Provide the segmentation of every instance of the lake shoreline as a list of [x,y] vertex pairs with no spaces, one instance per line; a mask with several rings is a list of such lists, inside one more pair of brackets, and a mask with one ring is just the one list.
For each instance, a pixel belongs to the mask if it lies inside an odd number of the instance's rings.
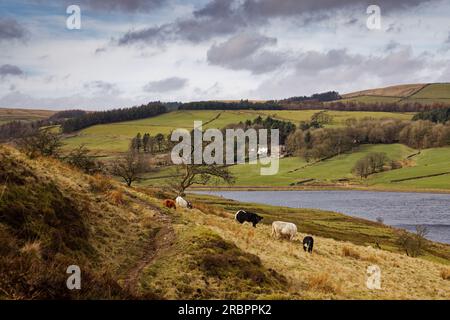
[[447,193],[390,192],[386,191],[382,192],[365,190],[269,190],[262,189],[256,190],[223,190],[203,190],[189,190],[194,194],[206,194],[245,203],[252,203],[297,209],[318,210],[337,213],[374,222],[381,220],[383,224],[413,232],[418,225],[422,225],[428,228],[430,240],[450,245],[449,233],[450,229],[448,208],[450,199]]
[[287,187],[273,186],[195,186],[191,187],[186,191],[356,191],[379,192],[389,192],[412,193],[445,194],[450,194],[450,190],[446,189],[419,189],[415,188],[413,189],[401,188],[401,189],[385,187],[367,187],[351,186],[329,185],[323,186],[285,186]]

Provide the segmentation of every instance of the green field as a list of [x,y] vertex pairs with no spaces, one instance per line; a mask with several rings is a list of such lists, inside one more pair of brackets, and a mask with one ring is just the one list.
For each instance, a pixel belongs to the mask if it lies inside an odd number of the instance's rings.
[[418,188],[450,189],[450,175],[444,175],[410,180],[399,182],[390,182],[393,180],[418,177],[443,173],[450,172],[450,147],[439,148],[423,150],[420,154],[412,158],[415,163],[414,167],[408,167],[374,175],[369,181],[369,185],[373,185],[377,184],[402,188],[409,188],[413,187]]
[[[297,125],[299,122],[309,120],[314,113],[319,110],[292,111],[284,110],[280,111],[276,110],[264,111],[245,110],[239,111],[221,111],[203,110],[201,111],[177,111],[150,118],[126,122],[98,125],[87,128],[74,135],[67,137],[64,141],[68,149],[84,144],[90,149],[107,153],[122,152],[126,150],[132,137],[136,136],[137,133],[149,133],[153,135],[160,133],[167,134],[178,128],[192,129],[195,121],[203,121],[204,125],[204,129],[209,128],[217,128],[221,129],[227,125],[247,120],[252,120],[259,116],[265,117],[270,116],[282,120],[290,121]],[[413,114],[409,113],[365,112],[335,111],[329,111],[329,113],[334,119],[330,126],[339,126],[343,124],[346,119],[353,118],[359,119],[364,117],[383,118],[411,119]]]
[[315,179],[321,182],[325,182],[330,183],[336,180],[347,178],[349,179],[354,178],[351,171],[355,163],[369,153],[374,152],[385,152],[390,159],[398,160],[403,158],[414,151],[404,145],[396,144],[390,145],[366,145],[361,147],[355,152],[337,156],[331,159],[304,167],[307,163],[302,159],[297,157],[286,158],[280,160],[280,169],[279,174],[274,177],[261,176],[259,173],[259,165],[249,165],[249,164],[234,166],[232,171],[238,179],[238,185],[263,185],[268,186],[272,185],[281,186],[287,186],[292,183],[307,179]]
[[[353,167],[357,161],[372,152],[385,152],[390,160],[404,160],[410,155],[417,153],[417,151],[400,144],[392,144],[390,145],[364,145],[354,152],[345,154],[314,164],[309,164],[299,157],[292,157],[280,159],[278,175],[272,176],[264,176],[260,175],[261,164],[254,165],[246,164],[232,166],[231,171],[236,178],[236,183],[231,187],[289,187],[298,182],[314,179],[305,184],[300,184],[299,187],[344,186],[337,180],[346,179],[343,183],[348,187],[368,187],[376,189],[416,190],[423,189],[450,190],[450,175],[444,175],[397,182],[392,182],[392,180],[411,178],[450,172],[450,147],[424,150],[418,155],[411,158],[408,166],[395,170],[387,171],[372,175],[367,179],[360,179],[351,173]],[[140,184],[144,185],[157,186],[167,184],[167,177],[174,173],[174,167],[167,167],[162,170],[148,174]]]

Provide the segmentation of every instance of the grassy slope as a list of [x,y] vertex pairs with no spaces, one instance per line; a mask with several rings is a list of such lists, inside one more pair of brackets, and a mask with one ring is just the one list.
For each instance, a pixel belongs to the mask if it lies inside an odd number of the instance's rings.
[[391,160],[400,159],[412,153],[412,150],[402,145],[396,144],[391,145],[367,145],[352,153],[341,155],[325,161],[302,168],[306,164],[303,159],[295,157],[283,159],[280,160],[280,173],[274,177],[269,178],[259,175],[260,165],[240,165],[232,167],[232,171],[238,178],[237,185],[268,185],[286,186],[294,182],[306,179],[315,179],[327,182],[343,178],[352,178],[351,170],[354,165],[359,159],[372,152],[385,152]]
[[[444,191],[450,189],[450,182],[449,175],[437,176],[392,183],[391,180],[410,178],[436,174],[450,171],[450,165],[448,160],[450,156],[450,147],[424,150],[418,155],[409,159],[403,168],[371,175],[368,179],[361,180],[353,175],[351,171],[356,162],[370,152],[384,152],[392,160],[404,161],[408,156],[418,152],[410,148],[400,144],[390,145],[363,145],[354,152],[341,155],[322,162],[308,164],[302,158],[292,157],[280,159],[278,175],[268,177],[260,175],[261,164],[252,165],[248,164],[231,166],[231,171],[237,179],[233,187],[288,187],[294,183],[311,179],[316,179],[302,186],[317,187],[324,184],[329,187],[337,183],[337,179],[349,179],[348,183],[336,185],[343,187],[368,187],[376,189]],[[167,183],[167,178],[158,178],[173,174],[173,168],[165,168],[159,171],[148,173],[140,184],[150,186],[163,185]]]
[[[195,121],[204,121],[204,128],[222,128],[229,124],[238,123],[239,121],[252,120],[259,115],[263,117],[270,116],[283,120],[289,120],[296,124],[302,121],[307,121],[318,110],[296,111],[261,111],[244,110],[240,111],[177,111],[151,118],[133,121],[93,126],[83,130],[76,134],[65,139],[66,148],[71,148],[84,143],[88,148],[105,152],[118,152],[125,151],[128,146],[130,139],[135,136],[138,132],[142,133],[147,132],[153,135],[159,133],[168,134],[176,128],[183,128],[192,129]],[[330,114],[335,118],[331,126],[340,126],[347,118],[361,118],[365,117],[411,119],[412,114],[406,113],[364,112],[340,112],[330,111]]]
[[[162,208],[160,198],[168,197],[159,190],[126,188],[105,178],[87,176],[54,160],[46,159],[29,160],[13,149],[0,147],[0,155],[12,161],[13,167],[0,167],[0,174],[10,176],[0,203],[12,208],[27,200],[36,207],[52,203],[32,196],[41,184],[53,183],[54,187],[45,187],[48,193],[60,192],[66,198],[65,203],[71,203],[78,208],[89,235],[69,250],[48,246],[53,233],[48,233],[38,216],[31,215],[32,209],[26,210],[29,229],[9,225],[0,215],[0,237],[8,241],[0,252],[0,267],[9,277],[0,276],[1,298],[29,298],[30,286],[37,287],[41,297],[53,298],[63,293],[74,298],[114,297],[119,298],[136,297],[189,298],[301,298],[311,299],[346,298],[359,299],[415,298],[446,299],[450,293],[450,286],[440,277],[440,273],[450,261],[448,246],[432,244],[423,259],[413,259],[397,253],[393,241],[396,230],[382,225],[329,212],[281,208],[244,204],[201,196],[192,199],[197,209],[188,212],[182,209],[175,211]],[[263,213],[265,224],[277,219],[295,221],[299,227],[299,240],[306,232],[316,235],[315,253],[310,256],[302,252],[298,241],[290,243],[270,239],[270,229],[266,224],[254,229],[247,225],[238,225],[233,220],[233,212],[240,207]],[[77,262],[84,271],[85,286],[75,293],[65,290],[65,265],[47,264],[44,257],[48,250],[59,250],[59,261]],[[383,276],[383,291],[368,291],[365,286],[365,269],[374,262],[381,267]],[[12,295],[21,278],[14,273],[27,274],[26,290]],[[61,224],[52,225],[55,233],[63,231],[66,211],[61,211]],[[350,248],[360,256],[353,258],[342,255],[344,248]],[[18,178],[24,174],[29,176],[28,181],[36,180],[30,184],[20,185]],[[14,188],[27,188],[29,185],[33,188],[22,194],[11,193]],[[364,246],[378,241],[384,250],[377,250]],[[34,230],[36,234],[28,240],[23,230]],[[51,282],[39,282],[46,275],[50,275]],[[30,269],[23,270],[25,261],[31,261]],[[10,264],[17,259],[21,259],[18,265]],[[53,220],[41,220],[48,224]]]
[[403,102],[414,103],[416,102],[425,104],[436,103],[450,103],[450,83],[437,83],[425,85],[420,84],[397,86],[362,91],[343,95],[344,102],[349,101],[367,103],[376,103]]
[[29,121],[38,120],[44,119],[49,117],[55,113],[54,111],[46,110],[23,109],[12,109],[0,108],[0,124],[6,123],[15,120]]
[[[197,195],[192,197],[196,209],[188,212],[180,210],[184,223],[175,227],[180,242],[184,239],[188,240],[184,245],[172,247],[158,262],[145,268],[140,281],[142,288],[147,288],[159,293],[164,291],[167,298],[183,298],[183,291],[190,297],[198,297],[215,291],[220,283],[211,279],[205,280],[191,264],[198,246],[191,239],[211,232],[234,244],[243,251],[257,255],[265,267],[286,277],[288,282],[285,288],[279,283],[270,286],[271,290],[264,290],[257,298],[334,299],[384,299],[445,298],[449,294],[450,288],[439,275],[444,266],[439,263],[449,263],[448,256],[444,258],[448,246],[438,245],[431,250],[439,253],[440,259],[432,253],[426,255],[425,260],[409,258],[402,254],[389,252],[398,250],[393,243],[396,236],[395,229],[329,212],[285,208],[239,203],[233,201]],[[274,220],[293,221],[299,228],[299,233],[294,242],[275,240],[270,237],[270,223]],[[246,224],[242,225],[233,222],[234,211],[241,208],[260,213],[264,216],[263,223],[255,229]],[[366,267],[373,264],[379,265],[383,275],[383,291],[369,291],[365,286]],[[313,234],[315,238],[315,252],[311,255],[305,254],[301,248],[300,240],[307,234]],[[226,286],[224,297],[251,297],[247,291],[248,286],[244,285],[241,291],[235,292],[235,288]],[[216,257],[211,264],[218,268],[217,272],[233,263]],[[344,247],[357,253],[355,257],[348,257],[343,254]],[[373,241],[378,241],[384,250],[372,249]],[[219,280],[229,285],[229,280],[224,276]],[[426,270],[424,274],[420,276],[421,270]]]
[[355,92],[342,95],[343,98],[349,98],[361,96],[376,96],[405,97],[410,96],[414,94],[423,88],[426,84],[409,84],[403,85],[392,86],[381,88],[372,89]]
[[369,181],[370,185],[374,184],[391,185],[400,188],[411,188],[412,186],[417,188],[444,189],[450,189],[450,175],[445,175],[433,177],[411,180],[400,182],[391,183],[391,180],[425,176],[447,172],[450,172],[450,147],[445,148],[439,148],[423,150],[420,154],[412,158],[415,163],[415,165],[411,167],[406,167],[401,169],[374,175]]

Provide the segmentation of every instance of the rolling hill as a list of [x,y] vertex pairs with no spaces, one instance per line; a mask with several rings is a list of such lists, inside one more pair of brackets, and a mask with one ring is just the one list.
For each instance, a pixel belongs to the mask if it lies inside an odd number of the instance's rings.
[[[241,121],[252,120],[259,116],[264,117],[270,116],[274,118],[286,121],[290,121],[297,125],[302,121],[308,121],[314,113],[320,110],[306,110],[300,111],[278,110],[257,110],[223,111],[203,110],[199,111],[181,110],[171,112],[151,118],[132,121],[98,125],[84,129],[74,134],[68,135],[64,140],[67,150],[83,144],[89,148],[106,154],[125,151],[128,147],[131,139],[138,133],[149,133],[153,135],[160,133],[167,134],[178,128],[192,129],[195,121],[203,121],[203,129],[216,128],[220,129],[230,124],[234,124]],[[328,126],[342,126],[346,119],[370,117],[377,118],[391,118],[409,120],[413,117],[413,113],[366,112],[334,111],[327,111],[333,118],[333,122]]]
[[41,120],[45,119],[49,117],[55,113],[55,111],[46,110],[24,109],[14,109],[0,108],[0,125],[8,122],[16,120],[27,121]]
[[432,83],[428,84],[416,84],[400,85],[374,89],[366,90],[345,94],[342,95],[342,102],[379,103],[413,103],[430,104],[437,103],[450,104],[450,83]]
[[[377,145],[364,145],[353,152],[340,155],[327,160],[309,164],[299,157],[289,157],[280,159],[279,171],[276,175],[269,177],[260,175],[261,165],[240,164],[232,166],[230,170],[236,178],[234,186],[224,185],[220,186],[227,188],[250,189],[266,188],[270,189],[297,188],[347,188],[379,190],[409,190],[435,192],[439,191],[450,192],[450,168],[448,161],[450,154],[450,147],[438,148],[423,150],[419,153],[415,150],[400,144],[381,144]],[[371,175],[366,179],[362,180],[352,174],[352,169],[356,162],[368,154],[375,152],[383,152],[392,160],[403,163],[403,168],[382,172]],[[160,170],[147,174],[141,184],[148,186],[155,186],[167,184],[165,177],[173,173],[173,167],[166,167]]]
[[[0,199],[0,238],[2,242],[0,253],[0,299],[200,299],[448,299],[450,292],[447,278],[450,263],[449,246],[427,241],[428,246],[421,257],[407,257],[397,245],[398,230],[384,225],[331,212],[306,209],[295,209],[249,204],[199,195],[190,197],[195,209],[188,211],[184,209],[170,210],[162,206],[162,199],[173,196],[160,189],[127,187],[104,176],[89,176],[54,159],[42,157],[32,160],[9,146],[0,146],[0,176],[2,180]],[[298,238],[291,242],[272,239],[270,235],[270,222],[281,219],[295,222],[299,227]],[[246,224],[240,225],[233,221],[234,213],[239,208],[251,210],[264,216],[263,222],[256,229]],[[67,279],[66,268],[75,262],[82,270],[82,290],[67,290],[65,284]],[[382,290],[369,290],[366,286],[367,266],[376,264],[382,269]],[[315,236],[314,254],[308,254],[301,250],[301,240],[307,233]],[[379,242],[379,250],[373,247]]]

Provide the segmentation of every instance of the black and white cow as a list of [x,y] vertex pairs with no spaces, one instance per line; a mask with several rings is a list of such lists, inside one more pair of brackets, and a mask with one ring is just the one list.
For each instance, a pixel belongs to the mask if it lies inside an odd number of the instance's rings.
[[303,240],[303,248],[305,252],[308,251],[306,252],[312,253],[314,242],[314,241],[313,237],[309,236],[305,236]]
[[235,216],[235,220],[242,224],[245,222],[249,222],[252,223],[253,227],[257,227],[255,226],[264,218],[254,213],[249,212],[242,210],[240,210],[236,212]]

